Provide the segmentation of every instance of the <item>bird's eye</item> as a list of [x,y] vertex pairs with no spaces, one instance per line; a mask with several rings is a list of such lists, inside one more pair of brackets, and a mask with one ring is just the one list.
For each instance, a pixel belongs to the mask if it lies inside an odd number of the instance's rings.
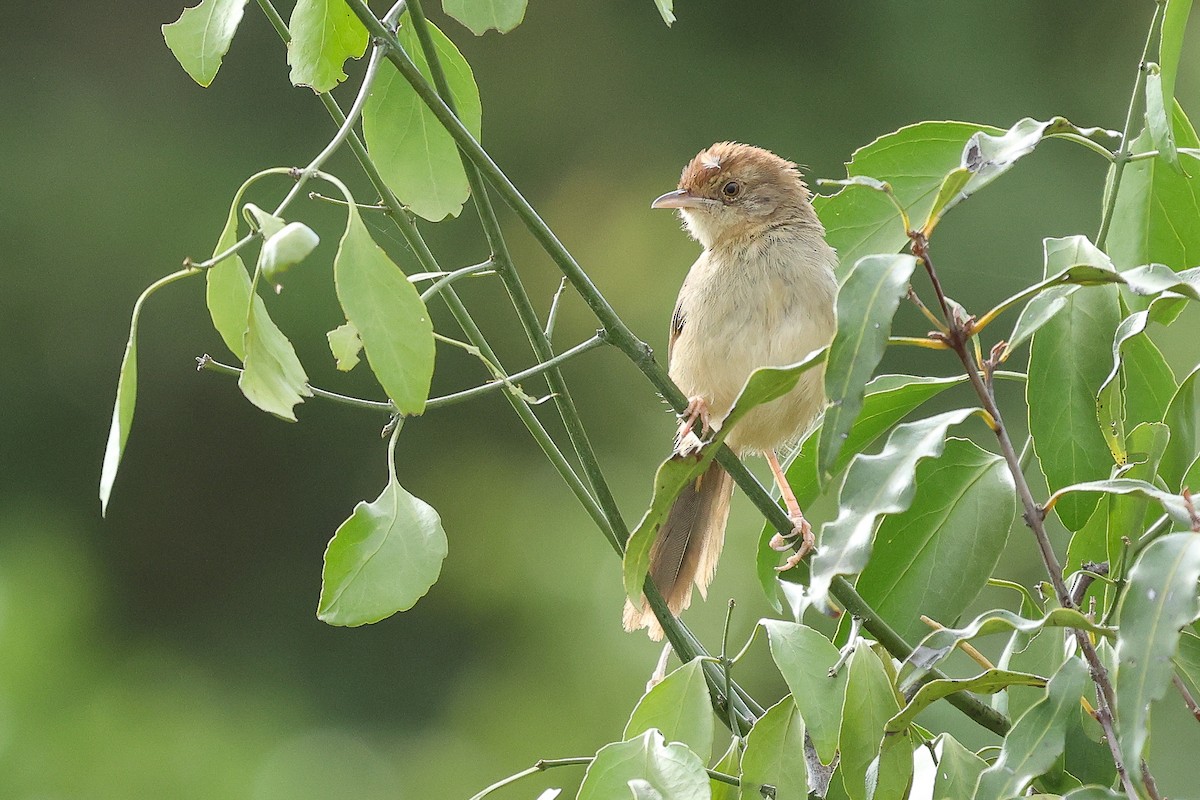
[[741,192],[741,185],[736,181],[728,181],[722,188],[722,192],[726,198],[734,198]]

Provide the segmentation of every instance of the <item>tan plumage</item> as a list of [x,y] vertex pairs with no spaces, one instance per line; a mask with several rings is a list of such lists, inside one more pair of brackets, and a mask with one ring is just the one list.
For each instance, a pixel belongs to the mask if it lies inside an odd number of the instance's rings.
[[[658,197],[653,206],[679,209],[688,230],[705,248],[683,282],[672,321],[668,353],[670,377],[691,400],[697,418],[705,417],[719,428],[750,373],[758,367],[791,364],[829,342],[834,332],[835,255],[812,208],[809,193],[795,165],[761,148],[723,141],[701,152],[684,168],[677,191]],[[716,463],[678,497],[652,549],[650,574],[675,615],[689,606],[693,583],[704,597],[722,547],[733,484],[727,473]],[[761,453],[774,462],[774,450],[804,434],[824,405],[823,372],[819,368],[806,373],[790,394],[750,411],[726,440],[738,454]],[[660,639],[663,633],[648,607],[636,608],[627,601],[624,616],[625,629],[648,628],[651,638]],[[785,482],[780,482],[798,531],[806,525]],[[681,434],[693,427],[685,420]]]

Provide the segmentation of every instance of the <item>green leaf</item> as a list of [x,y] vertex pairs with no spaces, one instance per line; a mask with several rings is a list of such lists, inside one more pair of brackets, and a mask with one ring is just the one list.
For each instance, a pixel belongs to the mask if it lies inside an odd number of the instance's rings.
[[[1054,276],[1032,288],[1045,285],[1061,278],[1064,285],[1051,286],[1035,295],[1022,311],[1006,347],[1006,353],[1014,350],[1066,306],[1067,300],[1082,285],[1098,285],[1123,281],[1110,259],[1084,236],[1072,236],[1063,238],[1047,238],[1043,240],[1044,258],[1044,274]],[[1078,280],[1069,280],[1064,276],[1077,275]]]
[[1101,786],[1083,786],[1069,792],[1063,796],[1063,800],[1124,800],[1126,795],[1118,793],[1108,788]]
[[245,340],[244,368],[239,378],[239,387],[248,400],[261,409],[285,420],[296,421],[294,406],[313,394],[307,383],[308,378],[289,341],[268,316],[264,305],[252,286]]
[[1076,610],[1055,607],[1040,619],[1029,619],[1003,609],[994,609],[981,614],[965,627],[954,629],[946,628],[933,631],[920,642],[905,662],[901,671],[900,690],[906,693],[920,684],[923,677],[947,656],[959,643],[1005,630],[1012,630],[1030,635],[1045,628],[1076,628],[1111,639],[1115,634],[1114,629],[1098,625]]
[[200,85],[206,87],[210,85],[219,70],[223,57],[227,53],[242,17],[247,0],[202,0],[197,6],[185,9],[176,22],[162,25],[162,31],[166,44],[186,72]]
[[762,800],[761,788],[766,784],[775,788],[775,800],[808,800],[807,770],[804,755],[805,725],[791,697],[785,696],[782,700],[770,708],[755,724],[746,738],[746,748],[742,758],[742,770],[739,797],[743,800]]
[[830,671],[840,661],[840,653],[830,640],[818,632],[802,624],[764,619],[759,622],[767,632],[772,656],[792,695],[819,757],[823,763],[831,763],[837,753],[846,683],[847,670],[842,669],[830,677]]
[[999,759],[981,774],[974,796],[975,800],[1003,800],[1020,794],[1033,778],[1050,768],[1063,751],[1069,710],[1078,706],[1088,680],[1087,666],[1079,658],[1068,658],[1047,686],[1046,696],[1018,719],[1005,740]]
[[526,10],[527,0],[443,0],[443,9],[445,13],[463,24],[477,36],[481,36],[488,30],[493,29],[503,34],[511,31],[522,22]]
[[1102,133],[1115,138],[1120,133],[1096,128],[1079,128],[1062,117],[1054,117],[1045,121],[1038,121],[1028,117],[1019,121],[1001,134],[991,134],[985,131],[980,131],[972,135],[963,150],[961,166],[972,172],[972,177],[962,190],[962,197],[968,196],[989,184],[1012,167],[1017,160],[1029,154],[1046,137],[1067,133],[1090,138]]
[[[945,378],[904,375],[881,375],[867,384],[863,407],[844,441],[831,472],[835,477],[842,472],[854,456],[871,445],[885,432],[919,406],[951,387],[967,381],[965,376]],[[820,430],[819,426],[805,437],[785,474],[801,508],[807,507],[820,496],[823,483],[819,477],[816,460],[816,445]],[[768,523],[764,525],[759,542],[757,562],[757,574],[765,593],[777,612],[781,610],[776,594],[778,574],[775,569],[781,555],[769,546],[776,529]]]
[[987,763],[972,752],[968,750],[949,734],[943,733],[938,738],[939,755],[931,800],[962,800],[971,796],[977,783],[979,774],[987,767]]
[[[907,126],[877,139],[856,151],[846,166],[848,176],[868,176],[890,183],[897,201],[914,220],[926,219],[946,175],[960,165],[965,144],[977,132],[1001,133],[999,128],[962,122],[930,121]],[[897,252],[909,241],[899,212],[888,197],[878,192],[848,188],[831,196],[814,198],[813,204],[827,232],[828,241],[838,251],[843,268],[848,268],[864,255]]]
[[1185,631],[1180,637],[1178,650],[1173,659],[1176,672],[1194,698],[1200,698],[1200,637],[1190,632]]
[[974,174],[971,170],[965,167],[960,167],[953,170],[946,175],[939,189],[922,230],[928,235],[934,228],[945,212],[963,200],[968,196],[964,190],[973,178]]
[[868,800],[902,800],[909,797],[908,793],[912,783],[914,768],[914,750],[918,745],[916,734],[886,735],[881,744],[880,752],[868,767],[865,777]]
[[1169,488],[1181,488],[1182,478],[1189,465],[1195,458],[1200,442],[1200,425],[1197,420],[1200,409],[1200,397],[1197,392],[1200,367],[1196,367],[1181,383],[1172,398],[1162,419],[1171,431],[1171,438],[1160,464],[1159,475]]
[[670,27],[676,19],[673,9],[673,0],[654,0],[656,6],[665,24]]
[[[906,640],[913,641],[928,632],[919,616],[948,621],[957,619],[973,601],[998,563],[1017,509],[1014,482],[1002,458],[964,439],[950,438],[941,456],[917,464],[915,479],[916,489],[911,505],[905,512],[885,517],[876,534],[872,556],[855,585],[868,604]],[[947,571],[946,564],[957,566]]]
[[[723,756],[712,768],[716,771],[728,775],[741,776],[741,738],[733,737],[728,748]],[[710,782],[712,796],[712,800],[738,800],[740,793],[740,786],[735,786],[712,778]]]
[[1046,679],[1033,674],[996,669],[990,669],[972,678],[954,679],[937,679],[922,685],[905,707],[888,721],[885,729],[886,733],[898,733],[908,727],[915,719],[918,714],[934,702],[957,692],[967,692],[993,694],[1012,686],[1032,686],[1041,687],[1046,685]]
[[1162,94],[1165,107],[1170,108],[1174,107],[1174,90],[1187,22],[1193,0],[1167,0],[1160,36],[1158,62],[1161,69]]
[[652,728],[660,731],[667,742],[683,742],[693,752],[707,758],[712,749],[714,731],[712,711],[701,658],[697,658],[673,671],[644,695],[634,709],[623,733],[623,739],[630,739]]
[[[363,129],[367,147],[386,184],[411,211],[427,220],[436,221],[459,214],[469,195],[469,186],[459,152],[451,136],[419,97],[409,83],[388,61],[380,65],[378,76],[363,109]],[[469,65],[451,41],[433,25],[428,26],[441,65],[450,88],[458,117],[477,140],[481,137],[481,107],[478,89]],[[404,25],[398,35],[400,42],[427,81],[433,82],[429,67],[412,26]]]
[[1124,478],[1115,478],[1071,485],[1055,492],[1047,501],[1046,508],[1053,506],[1074,494],[1082,493],[1093,494],[1100,493],[1118,495],[1132,495],[1158,502],[1172,519],[1183,526],[1190,527],[1191,521],[1186,500],[1180,495],[1166,492],[1143,480]]
[[132,424],[136,402],[137,386],[137,355],[136,328],[141,302],[140,298],[135,306],[128,340],[123,355],[119,372],[116,398],[103,460],[98,495],[102,505],[102,516],[106,515],[107,507]]
[[649,730],[633,740],[609,744],[601,748],[587,769],[577,796],[577,800],[607,800],[630,797],[629,782],[640,779],[649,783],[651,788],[668,800],[687,798],[707,800],[711,797],[709,779],[702,761],[684,745],[679,743],[665,744],[662,734],[656,730]]
[[[245,337],[248,319],[248,308],[251,298],[251,281],[241,257],[235,253],[219,262],[206,271],[206,302],[214,327],[221,336],[227,347],[240,360],[245,360]],[[238,239],[238,206],[242,192],[240,189],[231,205],[226,224],[212,252],[214,257],[233,246]],[[256,297],[255,304],[262,304],[262,300]]]
[[1124,406],[1126,427],[1135,427],[1141,423],[1161,421],[1178,387],[1174,374],[1160,350],[1147,335],[1139,335],[1125,342],[1122,347],[1122,371],[1125,388]]
[[437,580],[448,548],[446,536],[438,514],[431,506],[407,492],[396,479],[394,457],[398,428],[393,434],[388,447],[388,485],[374,502],[360,501],[349,518],[337,529],[325,552],[321,591],[317,614],[318,618],[331,625],[352,627],[376,622],[413,606]]
[[886,348],[894,316],[900,300],[905,294],[917,260],[909,255],[874,255],[861,258],[850,269],[840,287],[837,298],[837,330],[831,345],[825,375],[825,386],[830,405],[826,409],[819,439],[818,462],[820,474],[829,475],[849,431],[862,408],[865,386],[878,364]]
[[[1066,296],[1062,309],[1044,324],[1032,339],[1026,397],[1029,405],[1029,425],[1034,447],[1051,490],[1070,484],[1108,477],[1112,461],[1110,450],[1097,422],[1096,393],[1107,375],[1111,361],[1110,346],[1121,319],[1117,291],[1113,286],[1102,286]],[[1081,237],[1068,240],[1046,240],[1046,269],[1051,275],[1059,257],[1080,264],[1079,258],[1093,258],[1090,245]],[[1077,531],[1085,524],[1097,504],[1093,497],[1069,497],[1066,504],[1055,509],[1067,530]]]
[[326,335],[330,348],[336,362],[337,369],[344,372],[353,369],[359,362],[362,343],[358,330],[352,323],[347,322],[330,331]]
[[[1150,705],[1165,694],[1173,672],[1172,659],[1178,650],[1181,628],[1200,616],[1200,599],[1197,595],[1197,582],[1200,578],[1200,536],[1190,532],[1167,535],[1153,541],[1143,550],[1130,571],[1118,614],[1119,624],[1116,648],[1116,731],[1124,764],[1139,764],[1149,733]],[[1139,784],[1138,770],[1130,770]]]
[[1157,64],[1150,63],[1142,67],[1146,70],[1145,89],[1145,112],[1147,128],[1150,134],[1151,142],[1159,153],[1158,157],[1180,175],[1187,175],[1180,162],[1174,138],[1170,116],[1167,109],[1171,108],[1166,101],[1160,68]]
[[[867,771],[880,752],[886,724],[900,709],[896,694],[883,664],[875,652],[861,640],[850,657],[839,745],[841,757],[839,769],[847,796],[852,800],[868,800]],[[906,763],[909,776],[912,769],[911,750],[903,754],[906,758],[893,758],[877,768],[877,781],[889,787],[895,783],[896,771],[903,772]]]
[[723,442],[740,419],[753,408],[782,396],[794,388],[803,373],[825,362],[828,349],[824,348],[811,353],[798,363],[787,366],[758,368],[750,375],[717,433],[699,454],[680,455],[674,454],[661,464],[656,473],[651,504],[641,520],[628,539],[623,560],[623,578],[626,591],[632,602],[640,603],[642,587],[649,569],[651,549],[675,499],[687,484],[701,475],[712,461]]
[[334,260],[334,276],[337,294],[348,321],[357,329],[370,366],[383,389],[402,415],[422,413],[429,391],[434,365],[435,348],[430,317],[416,289],[371,237],[352,204],[349,208],[347,225]]
[[[1200,173],[1189,178],[1175,172],[1159,158],[1132,161],[1126,165],[1116,199],[1106,246],[1108,253],[1120,269],[1157,262],[1177,270],[1196,266],[1200,261]],[[1176,101],[1172,118],[1176,146],[1190,148],[1200,147],[1200,140]],[[1133,154],[1156,150],[1149,130],[1144,130],[1131,144]]]
[[291,68],[290,79],[295,86],[307,86],[319,93],[328,92],[348,77],[343,69],[346,60],[359,58],[365,53],[369,37],[366,29],[343,0],[297,0],[288,25],[292,38],[288,46],[287,62]]
[[866,567],[870,556],[877,519],[882,515],[901,513],[910,506],[915,492],[914,471],[920,460],[939,455],[944,448],[947,428],[961,423],[974,413],[976,409],[958,409],[926,419],[897,426],[878,455],[857,455],[849,466],[840,492],[838,517],[822,529],[818,551],[811,561],[810,601],[824,608],[831,583],[838,575],[856,575]]

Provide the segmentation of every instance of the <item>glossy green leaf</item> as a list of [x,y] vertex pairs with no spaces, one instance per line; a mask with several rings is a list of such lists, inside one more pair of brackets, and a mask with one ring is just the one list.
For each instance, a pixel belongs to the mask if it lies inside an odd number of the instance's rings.
[[291,68],[290,79],[295,86],[307,86],[319,93],[328,92],[348,77],[343,68],[346,60],[359,58],[365,53],[369,38],[367,30],[343,0],[297,0],[290,19],[289,28],[292,37],[288,47],[287,62]]
[[676,19],[673,9],[673,0],[654,0],[656,6],[666,25],[670,27]]
[[963,800],[970,797],[977,783],[979,774],[987,767],[987,763],[966,748],[950,735],[943,733],[938,738],[938,755],[937,770],[931,800]]
[[347,322],[328,332],[326,336],[338,370],[343,371],[349,371],[359,363],[362,343],[358,330],[352,323]]
[[966,167],[959,167],[948,173],[939,188],[922,229],[926,234],[930,233],[944,214],[968,196],[964,190],[974,177],[974,173]]
[[[867,384],[862,409],[850,430],[831,471],[835,477],[845,469],[852,457],[873,444],[881,435],[922,404],[951,387],[966,382],[965,376],[945,378],[904,375],[881,375]],[[803,509],[820,497],[822,486],[816,461],[819,427],[809,433],[802,442],[794,459],[787,468],[786,474],[796,499]],[[780,553],[771,548],[769,543],[775,533],[773,525],[765,524],[760,535],[757,562],[757,573],[764,592],[777,611],[781,611],[776,594],[778,573],[775,569],[780,560]]]
[[763,619],[761,623],[767,632],[772,656],[792,695],[819,757],[825,763],[831,763],[837,751],[847,674],[844,668],[831,677],[830,670],[840,660],[840,653],[828,638],[813,629],[798,623]]
[[[458,149],[450,135],[394,66],[385,61],[380,67],[378,76],[363,110],[363,129],[367,147],[385,182],[403,204],[416,214],[432,222],[459,214],[469,195],[469,187]],[[430,34],[451,91],[457,116],[477,140],[481,137],[481,107],[478,89],[469,65],[455,46],[440,30],[430,24]],[[418,40],[410,25],[406,25],[397,33],[400,43],[428,81],[432,82],[430,70]]]
[[743,800],[762,800],[761,788],[765,785],[773,786],[775,800],[808,800],[808,788],[806,764],[803,756],[804,748],[805,725],[791,697],[785,696],[781,701],[770,708],[755,724],[746,738],[746,748],[742,758],[742,770],[739,797]]
[[[1113,459],[1097,420],[1096,393],[1108,373],[1111,360],[1110,346],[1121,318],[1116,287],[1100,286],[1066,296],[1062,308],[1035,333],[1031,347],[1026,395],[1031,436],[1043,473],[1051,490],[1070,484],[1108,477]],[[1047,274],[1056,273],[1060,257],[1074,263],[1090,263],[1078,260],[1095,258],[1090,245],[1081,236],[1069,239],[1045,241]],[[1071,532],[1081,529],[1096,506],[1096,499],[1089,496],[1068,497],[1065,505],[1055,508],[1060,520]]]
[[1171,106],[1166,104],[1161,72],[1158,64],[1150,63],[1144,67],[1146,71],[1145,86],[1145,112],[1147,128],[1150,134],[1151,142],[1158,151],[1158,157],[1179,174],[1186,176],[1186,172],[1181,165],[1175,142],[1169,110]]
[[[1072,236],[1063,238],[1047,238],[1043,240],[1044,260],[1044,274],[1050,276],[1039,287],[1061,279],[1063,285],[1051,285],[1035,294],[1023,310],[1008,340],[1007,351],[1013,351],[1066,306],[1067,299],[1083,285],[1098,285],[1123,281],[1110,259],[1084,236]],[[1066,276],[1077,276],[1077,280],[1069,280]]]
[[[1129,435],[1128,440],[1132,462],[1122,474],[1122,478],[1145,481],[1151,483],[1155,480],[1162,457],[1169,442],[1170,432],[1166,425],[1157,422],[1140,424]],[[1146,513],[1152,498],[1134,493],[1112,496],[1109,503],[1109,535],[1104,559],[1111,565],[1118,564],[1124,551],[1123,538],[1142,529]]]
[[714,733],[713,714],[701,660],[697,658],[673,671],[644,695],[634,709],[623,733],[623,739],[630,739],[652,728],[659,730],[667,742],[681,742],[704,759],[711,753]]
[[818,442],[818,466],[820,474],[829,475],[853,424],[862,408],[865,389],[886,348],[894,316],[900,300],[904,297],[917,262],[911,255],[867,255],[851,267],[840,287],[837,299],[837,331],[831,344],[825,375],[825,386],[829,404],[825,412]]
[[1147,335],[1137,335],[1122,344],[1122,372],[1125,388],[1124,407],[1126,428],[1133,428],[1142,423],[1161,421],[1178,387],[1174,374],[1160,350]]
[[420,414],[428,396],[433,371],[435,350],[430,317],[416,289],[371,237],[355,208],[350,206],[347,225],[334,260],[334,276],[337,294],[347,319],[358,331],[368,361],[380,384],[402,414]]
[[[895,690],[880,659],[870,647],[860,640],[849,660],[845,699],[843,708],[839,747],[841,756],[839,771],[845,791],[850,800],[868,800],[867,776],[868,769],[880,753],[886,724],[900,709]],[[877,767],[876,778],[881,785],[892,786],[896,783],[896,771],[903,771],[906,763],[909,776],[912,769],[911,751],[903,752],[904,758],[895,757]]]
[[1038,675],[997,669],[990,669],[972,678],[952,679],[937,679],[924,684],[908,702],[903,709],[888,721],[885,730],[889,733],[897,733],[908,727],[920,712],[936,701],[958,692],[970,692],[978,694],[992,694],[1003,690],[1011,686],[1046,686],[1046,679]]
[[1176,672],[1194,698],[1200,699],[1200,636],[1186,630],[1179,638],[1178,650],[1173,659]]
[[[855,151],[847,167],[848,176],[867,176],[890,183],[897,202],[908,211],[910,218],[918,221],[926,218],[946,175],[960,165],[965,144],[976,132],[1001,133],[1000,129],[971,123],[947,121],[929,121],[907,126],[884,136]],[[847,188],[831,196],[814,198],[813,204],[827,232],[828,241],[839,251],[841,270],[846,270],[866,254],[897,253],[908,241],[899,212],[890,199],[878,192]]]
[[528,0],[443,0],[443,11],[464,25],[476,35],[481,36],[488,30],[494,29],[501,33],[510,32],[523,21]]
[[679,798],[695,798],[699,800],[709,800],[711,793],[708,776],[702,761],[684,745],[679,743],[665,744],[662,734],[656,730],[649,730],[638,737],[627,741],[609,744],[600,749],[588,767],[577,795],[577,800],[610,800],[630,797],[629,781],[641,779],[668,800]]
[[[867,603],[905,639],[913,642],[929,630],[920,619],[921,614],[937,620],[956,620],[981,591],[1003,552],[1016,511],[1016,496],[1012,478],[1002,458],[964,439],[950,438],[941,456],[918,463],[915,476],[916,490],[910,507],[905,512],[885,517],[877,530],[871,558],[855,585]],[[946,570],[946,564],[956,564],[956,569]]]
[[247,0],[202,0],[197,6],[185,9],[176,22],[162,25],[162,31],[166,44],[186,72],[201,86],[208,87],[215,77],[240,23]]
[[1167,0],[1160,34],[1158,63],[1160,64],[1162,93],[1164,106],[1169,109],[1174,107],[1174,91],[1187,22],[1193,0]]
[[245,339],[244,367],[237,384],[248,400],[261,409],[284,420],[295,421],[294,406],[313,394],[307,383],[308,378],[291,344],[266,313],[265,307],[251,286],[251,291],[254,302],[250,302]]
[[914,766],[914,749],[920,745],[915,734],[904,733],[896,735],[885,736],[881,744],[880,752],[868,767],[865,777],[868,800],[902,800],[908,797],[913,780]]
[[857,575],[866,567],[870,556],[877,521],[882,515],[902,513],[911,505],[915,491],[914,474],[917,464],[926,458],[938,456],[944,448],[947,430],[975,413],[975,409],[958,409],[926,419],[896,426],[879,454],[856,456],[847,470],[839,498],[839,513],[836,519],[824,527],[821,533],[818,551],[811,561],[810,601],[824,608],[831,583],[838,575]]
[[[1178,270],[1200,265],[1200,170],[1186,165],[1193,174],[1190,178],[1177,173],[1161,159],[1151,158],[1131,162],[1126,165],[1116,199],[1106,246],[1108,253],[1120,269],[1156,263]],[[1198,148],[1200,141],[1191,125],[1176,102],[1172,118],[1173,132],[1177,147]],[[1148,129],[1131,142],[1132,153],[1148,152],[1156,149]]]
[[[1063,628],[1048,627],[1031,633],[1013,630],[997,663],[998,668],[1013,671],[1030,673],[1044,676],[1054,674],[1061,665],[1065,655]],[[1041,698],[1043,692],[1027,687],[1016,686],[1005,692],[994,695],[991,706],[1012,719],[1016,719],[1035,702]],[[1021,614],[1028,619],[1041,618],[1046,612],[1029,598],[1022,597]]]
[[1166,535],[1153,541],[1143,550],[1130,571],[1118,614],[1119,624],[1116,648],[1116,732],[1125,764],[1138,764],[1149,736],[1150,704],[1163,696],[1170,682],[1173,670],[1172,660],[1178,649],[1181,628],[1200,616],[1200,599],[1197,595],[1197,582],[1200,578],[1200,536],[1189,532]]
[[1126,795],[1114,791],[1103,786],[1084,786],[1073,790],[1064,795],[1062,800],[1125,800]]
[[[214,326],[230,351],[242,361],[245,356],[245,337],[248,319],[248,308],[251,298],[251,281],[242,258],[236,253],[219,262],[206,271],[206,302]],[[228,249],[238,240],[238,206],[241,195],[240,190],[230,209],[225,226],[214,248],[213,257]],[[261,299],[256,297],[255,304],[262,304]]]
[[330,625],[357,626],[376,622],[413,606],[437,580],[449,545],[439,516],[431,506],[407,492],[396,479],[394,458],[396,437],[394,432],[388,447],[388,485],[374,502],[360,501],[349,518],[337,530],[326,548],[317,617]]
[[1047,688],[1045,698],[1034,705],[1017,720],[1005,740],[999,759],[981,774],[974,796],[975,800],[1005,800],[1020,794],[1033,778],[1050,768],[1063,751],[1069,711],[1078,706],[1088,680],[1088,668],[1079,658],[1069,658],[1052,678]]
[[902,692],[907,692],[919,685],[924,676],[947,656],[959,643],[1006,630],[1011,630],[1031,634],[1046,628],[1076,628],[1108,638],[1115,637],[1115,631],[1111,628],[1098,625],[1076,610],[1055,607],[1040,619],[1026,618],[1007,610],[995,609],[983,613],[966,626],[955,629],[945,628],[931,632],[917,646],[905,662],[901,671],[900,687]]
[[700,453],[683,456],[672,454],[656,471],[654,490],[650,506],[628,539],[623,560],[623,579],[627,594],[633,602],[640,603],[642,586],[649,570],[651,549],[661,527],[665,522],[675,499],[687,484],[701,475],[712,461],[724,440],[740,419],[753,408],[782,396],[794,387],[803,373],[825,362],[828,350],[824,348],[809,354],[804,360],[788,366],[760,368],[751,373],[720,428]]
[[1170,489],[1180,488],[1183,475],[1196,456],[1200,443],[1200,391],[1200,383],[1197,378],[1200,374],[1200,367],[1196,367],[1180,384],[1169,404],[1162,420],[1171,430],[1171,438],[1160,464],[1159,475]]
[[[712,768],[717,772],[737,776],[741,775],[741,740],[737,737],[733,737],[725,753]],[[713,800],[738,800],[740,793],[740,786],[735,786],[712,778],[710,785]]]
[[1080,483],[1058,490],[1047,501],[1047,507],[1057,504],[1075,494],[1095,494],[1132,495],[1159,503],[1167,514],[1178,524],[1190,527],[1190,515],[1184,498],[1180,495],[1164,491],[1147,481],[1127,478],[1115,478],[1105,480]]

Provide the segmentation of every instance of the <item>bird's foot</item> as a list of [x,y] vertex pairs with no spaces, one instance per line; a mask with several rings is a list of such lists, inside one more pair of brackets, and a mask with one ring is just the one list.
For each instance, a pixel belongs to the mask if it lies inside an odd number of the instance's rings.
[[[690,397],[686,410],[680,416],[681,423],[676,436],[676,452],[680,455],[688,455],[698,451],[704,443],[701,437],[708,437],[712,430],[711,419],[707,401],[701,396]],[[695,431],[697,422],[700,422],[700,436]]]
[[769,544],[772,549],[779,551],[786,551],[792,548],[792,541],[797,537],[801,537],[801,546],[781,565],[776,568],[780,572],[786,571],[795,567],[810,553],[815,549],[815,535],[810,524],[799,512],[791,516],[794,526],[791,532],[785,535],[777,533],[773,536]]

